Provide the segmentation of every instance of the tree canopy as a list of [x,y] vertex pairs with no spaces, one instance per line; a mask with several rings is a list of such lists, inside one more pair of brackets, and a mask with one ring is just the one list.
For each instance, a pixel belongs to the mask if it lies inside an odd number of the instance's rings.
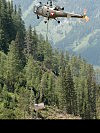
[[92,65],[89,64],[84,60],[79,57],[70,55],[68,52],[64,53],[53,49],[48,41],[44,39],[42,35],[38,35],[35,29],[33,29],[30,25],[28,30],[25,29],[24,22],[21,17],[21,9],[19,5],[18,9],[16,6],[14,7],[12,2],[7,2],[4,0],[0,0],[0,6],[1,4],[0,13],[0,119],[35,118],[34,103],[44,102],[47,106],[55,106],[60,109],[64,112],[71,114],[80,116],[84,119],[94,119],[98,117],[98,105],[97,100],[100,100],[97,96],[97,91],[99,91],[98,87],[96,83],[94,70]]

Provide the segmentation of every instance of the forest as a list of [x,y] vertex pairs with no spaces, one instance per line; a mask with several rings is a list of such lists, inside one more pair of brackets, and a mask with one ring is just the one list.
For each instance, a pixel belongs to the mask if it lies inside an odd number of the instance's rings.
[[87,62],[79,56],[71,55],[66,51],[66,53],[56,50],[58,49],[53,49],[47,39],[45,40],[42,35],[37,33],[35,29],[30,26],[26,30],[24,22],[22,19],[21,7],[16,7],[16,5],[13,5],[13,2],[6,2],[6,0],[0,0],[0,119],[34,119],[36,115],[34,111],[34,103],[39,103],[43,102],[46,106],[55,108],[59,109],[63,112],[65,112],[69,114],[73,114],[75,116],[79,116],[83,119],[100,119],[100,86],[96,82],[95,76],[95,72],[92,65]]

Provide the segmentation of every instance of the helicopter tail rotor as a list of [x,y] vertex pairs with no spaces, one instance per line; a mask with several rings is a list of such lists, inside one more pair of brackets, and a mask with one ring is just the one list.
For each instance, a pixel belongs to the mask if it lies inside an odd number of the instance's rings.
[[89,17],[85,14],[87,14],[87,9],[84,9],[84,13],[83,18],[87,23],[89,21]]

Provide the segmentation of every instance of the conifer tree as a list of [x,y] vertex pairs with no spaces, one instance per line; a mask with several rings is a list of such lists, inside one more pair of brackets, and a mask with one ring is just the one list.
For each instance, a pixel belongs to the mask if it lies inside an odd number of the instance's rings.
[[[15,38],[15,43],[19,57],[21,70],[22,69],[23,69],[26,63],[25,57],[24,54],[24,42],[23,38],[20,38],[21,35],[20,32],[17,32],[16,39]],[[23,35],[22,34],[22,36],[23,36]]]
[[4,0],[0,0],[0,50],[4,51],[6,53],[8,48],[7,39],[8,39],[6,31],[6,24],[7,24],[6,20],[7,16],[5,15],[7,14],[6,9],[7,9],[6,5],[6,1]]
[[34,76],[34,63],[35,65],[33,57],[30,55],[27,63],[25,68],[26,74],[26,76],[27,86],[32,87],[34,87],[35,80],[34,82],[35,79]]
[[89,64],[87,69],[88,71],[87,75],[88,73],[87,77],[87,81],[88,91],[88,109],[89,113],[88,114],[88,118],[91,119],[96,118],[96,88],[94,76],[93,67],[90,65]]
[[40,87],[40,101],[45,102],[43,103],[48,104],[48,95],[47,97],[48,91],[48,74],[49,73],[45,72],[42,77]]
[[26,34],[25,43],[25,53],[27,56],[28,58],[29,55],[33,55],[33,49],[32,44],[33,46],[33,41],[32,28],[30,25],[29,28]]
[[73,114],[71,113],[76,114],[76,106],[77,108],[76,104],[77,106],[76,99],[76,92],[75,91],[73,79],[71,73],[70,67],[69,65],[66,71],[66,80],[65,84],[66,94],[67,108],[67,112]]
[[61,54],[60,63],[60,81],[61,79],[60,84],[61,82],[60,88],[60,90],[61,88],[60,93],[63,93],[61,95],[61,99],[63,96],[63,99],[61,100],[63,107],[64,111],[68,110],[67,109],[67,98],[66,100],[67,96],[66,98],[67,93],[66,84],[66,64],[65,59],[63,51]]
[[16,118],[19,119],[24,119],[28,118],[26,117],[31,118],[30,116],[31,112],[30,105],[30,90],[27,89],[23,87],[20,87],[19,90],[18,94],[17,92],[18,96],[17,101],[17,106],[14,112],[15,112]]
[[4,85],[5,80],[4,77],[5,68],[6,64],[5,63],[6,59],[6,55],[2,52],[0,52],[0,84],[2,88]]
[[55,86],[55,77],[52,72],[49,72],[48,79],[48,94],[47,95],[48,99],[48,103],[50,106],[55,104],[55,94],[54,90]]
[[65,93],[62,87],[62,82],[61,77],[59,77],[56,79],[55,88],[55,98],[56,96],[55,102],[56,106],[62,110],[66,111],[66,100]]
[[21,70],[20,67],[20,62],[18,52],[18,50],[16,46],[14,41],[12,41],[11,46],[10,46],[7,58],[6,62],[6,66],[5,75],[6,83],[9,89],[10,90],[14,91],[14,84],[18,78],[18,74],[19,76],[18,72],[19,74]]
[[28,88],[32,88],[33,92],[34,93],[36,102],[38,102],[39,97],[38,99],[39,96],[38,96],[40,92],[38,91],[40,90],[39,86],[41,79],[42,75],[41,77],[42,73],[39,67],[35,62],[33,58],[34,57],[30,55],[26,66],[25,69],[25,74],[27,85]]
[[37,55],[39,42],[38,36],[36,32],[36,31],[35,27],[32,33],[33,33],[32,39],[33,37],[33,46],[32,44],[33,56],[36,61],[37,59]]
[[58,51],[56,49],[52,54],[52,69],[53,73],[57,76],[59,76],[59,71],[60,67],[59,69],[60,56]]

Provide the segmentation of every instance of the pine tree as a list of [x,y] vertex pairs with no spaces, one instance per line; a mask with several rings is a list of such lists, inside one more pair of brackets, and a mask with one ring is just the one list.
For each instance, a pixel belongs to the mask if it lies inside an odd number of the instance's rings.
[[6,59],[6,55],[2,52],[0,52],[0,84],[2,88],[4,85],[5,80],[4,77],[5,68],[6,64],[5,63]]
[[29,87],[34,87],[35,80],[34,75],[34,63],[35,65],[33,57],[30,55],[27,63],[25,69],[26,75],[25,73],[26,77],[27,85]]
[[4,51],[6,53],[8,48],[7,39],[8,39],[6,31],[6,24],[7,24],[6,20],[7,16],[5,15],[7,14],[6,9],[7,9],[6,5],[6,1],[4,0],[0,0],[0,50]]
[[[23,53],[24,49],[24,40],[19,36],[21,36],[20,32],[17,32],[16,39],[15,38],[15,43],[19,57],[21,70],[22,69],[23,69],[26,63],[25,56],[24,55],[24,51]],[[23,35],[22,34],[22,36],[23,36]]]
[[87,78],[88,93],[88,108],[89,112],[88,115],[88,119],[91,119],[96,118],[96,87],[95,83],[94,74],[93,67],[90,65],[88,65],[88,69],[87,67],[88,71],[87,75],[88,73]]
[[10,44],[12,40],[16,39],[15,38],[15,33],[16,33],[14,25],[12,16],[13,10],[13,5],[12,7],[11,2],[8,1],[7,3],[7,7],[6,12],[7,12],[6,19],[6,33],[8,37],[8,43]]
[[32,44],[33,46],[33,41],[32,28],[30,25],[29,28],[26,34],[25,43],[25,53],[27,56],[28,58],[29,55],[33,55],[33,49]]
[[60,82],[59,86],[59,90],[61,98],[62,99],[58,101],[60,101],[62,105],[61,105],[63,110],[66,111],[67,109],[67,101],[66,97],[67,93],[66,86],[66,64],[65,59],[63,51],[61,54],[60,63],[59,62],[60,66],[60,74],[59,72],[60,78],[58,79],[62,81],[58,81]]
[[10,90],[14,91],[14,84],[18,79],[18,74],[19,76],[18,72],[19,74],[21,70],[20,67],[20,62],[18,53],[18,49],[17,49],[14,41],[12,41],[11,46],[10,46],[7,58],[6,63],[5,75],[6,83],[9,89]]
[[25,69],[25,75],[27,84],[27,88],[32,88],[32,89],[34,93],[35,98],[35,102],[38,102],[39,98],[39,92],[40,94],[39,90],[40,90],[39,86],[40,86],[41,79],[42,75],[41,77],[42,73],[40,68],[34,60],[32,56],[30,55],[26,66]]
[[78,69],[79,72],[77,73],[80,73],[76,75],[78,76],[74,76],[74,83],[75,89],[77,96],[77,114],[81,116],[83,118],[85,118],[86,108],[87,108],[86,104],[88,100],[87,95],[88,94],[87,87],[87,82],[86,77],[87,79],[86,63],[82,60],[79,58],[78,57],[79,63],[79,68],[78,66],[79,71]]
[[30,91],[27,89],[23,87],[21,87],[20,89],[19,87],[19,92],[16,94],[18,95],[17,102],[17,108],[15,110],[15,114],[17,119],[23,119],[30,118],[31,111],[30,108]]
[[47,98],[48,90],[48,73],[46,73],[48,72],[44,73],[41,80],[40,89],[40,101],[45,102],[43,103],[48,104],[48,96]]
[[76,100],[76,92],[75,91],[73,79],[71,73],[70,67],[69,65],[66,71],[66,80],[65,84],[66,94],[67,108],[67,112],[73,114],[71,113],[76,114],[76,109],[77,105]]
[[[3,29],[0,28],[0,50],[4,51],[5,53],[7,50],[8,46],[6,44],[5,34]],[[5,47],[5,45],[6,45],[6,46]]]
[[56,49],[52,54],[52,69],[53,73],[57,76],[59,76],[59,66],[60,56],[58,51]]
[[48,91],[48,92],[46,96],[47,96],[48,100],[48,105],[51,105],[49,106],[54,105],[55,105],[55,94],[54,90],[55,86],[55,77],[52,72],[49,72],[48,75],[48,89],[47,87]]
[[0,119],[15,119],[16,117],[14,113],[15,107],[16,107],[16,103],[15,103],[13,98],[11,94],[9,93],[6,85],[5,84],[1,93],[2,95],[2,105],[0,109]]
[[34,27],[33,34],[33,38],[32,36],[33,40],[33,46],[32,44],[33,56],[36,61],[37,59],[38,46],[39,44],[38,45],[39,41],[38,36]]
[[56,96],[55,102],[56,106],[62,110],[65,110],[66,112],[66,100],[65,93],[62,87],[62,82],[61,77],[59,77],[56,79],[55,88],[55,98]]

